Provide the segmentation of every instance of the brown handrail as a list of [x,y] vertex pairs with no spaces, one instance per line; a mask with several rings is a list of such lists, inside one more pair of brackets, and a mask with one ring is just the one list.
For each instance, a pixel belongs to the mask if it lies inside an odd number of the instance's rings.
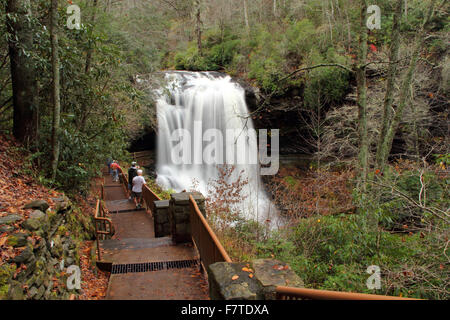
[[150,212],[150,213],[153,217],[154,209],[154,203],[155,201],[159,201],[162,199],[157,195],[146,185],[143,186],[143,191],[142,196],[148,212],[149,210]]
[[278,286],[276,289],[276,300],[299,300],[303,299],[314,300],[416,300],[418,299],[405,298],[390,296],[357,293],[343,292],[332,291],[324,290],[320,290],[301,288],[294,288],[290,287]]
[[119,180],[121,176],[122,178],[121,177],[122,186],[126,194],[129,195],[129,191],[130,191],[128,187],[128,176],[123,170],[120,166],[118,169],[119,173]]
[[232,261],[216,235],[199,209],[195,200],[190,194],[189,198],[190,204],[190,217],[192,237],[195,244],[200,254],[200,258],[205,268],[206,268],[211,264],[218,262],[232,262]]
[[[96,209],[94,217],[95,227],[97,245],[98,257],[98,261],[101,261],[101,252],[100,248],[99,239],[100,235],[104,235],[106,236],[108,235],[112,236],[113,231],[113,227],[112,220],[108,218],[104,217],[105,215],[104,209],[102,205],[101,200],[99,199],[96,204]],[[99,223],[103,226],[104,226],[105,231],[99,230],[98,223]],[[109,228],[105,228],[108,223]],[[98,215],[102,214],[102,216]]]
[[152,152],[150,151],[142,151],[140,152],[135,152],[133,153],[133,157],[136,161],[139,158],[146,157],[150,155],[151,155]]

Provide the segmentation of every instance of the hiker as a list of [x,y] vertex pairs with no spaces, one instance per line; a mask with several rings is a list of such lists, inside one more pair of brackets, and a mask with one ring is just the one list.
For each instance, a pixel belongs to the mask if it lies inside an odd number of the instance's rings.
[[111,168],[111,163],[112,165],[113,161],[110,157],[108,157],[107,161],[108,171],[109,169],[109,173],[112,177],[113,173],[113,172]]
[[129,195],[129,199],[130,201],[132,200],[132,196],[133,180],[138,174],[137,173],[138,168],[136,162],[132,162],[131,167],[128,171],[128,189],[130,193]]
[[132,183],[133,184],[132,191],[132,196],[135,200],[137,210],[138,209],[142,208],[142,203],[141,205],[142,197],[142,191],[143,185],[147,185],[144,177],[143,176],[143,171],[141,170],[137,170],[137,176],[133,178]]
[[111,164],[111,168],[113,171],[113,182],[119,182],[119,172],[120,166],[118,162],[119,161],[113,160],[113,163]]

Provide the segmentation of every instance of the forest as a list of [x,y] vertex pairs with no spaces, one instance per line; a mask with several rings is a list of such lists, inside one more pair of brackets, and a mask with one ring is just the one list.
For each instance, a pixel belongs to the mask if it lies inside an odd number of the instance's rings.
[[[164,72],[176,70],[195,72],[210,71],[228,75],[243,87],[250,116],[255,129],[280,129],[280,169],[276,175],[262,177],[263,188],[287,223],[274,231],[263,222],[249,219],[235,206],[248,182],[244,179],[230,180],[233,168],[219,169],[219,176],[209,185],[213,190],[206,198],[207,219],[232,258],[240,262],[258,258],[274,258],[286,262],[304,280],[306,288],[379,294],[401,297],[446,300],[450,298],[449,283],[449,169],[450,163],[449,107],[450,71],[449,44],[449,2],[444,0],[75,0],[0,0],[0,136],[3,155],[21,153],[24,157],[18,176],[66,195],[74,202],[82,202],[92,196],[92,182],[101,175],[108,159],[117,159],[124,165],[132,162],[132,153],[151,149],[157,153],[158,125],[157,90],[166,84]],[[174,191],[159,184],[154,165],[145,168],[149,186],[165,199]],[[371,290],[366,284],[368,266],[378,266],[381,271],[381,286]],[[8,171],[14,165],[0,162],[2,189],[15,174]],[[0,219],[9,214],[7,192],[0,189]],[[80,7],[80,25],[68,27],[74,12],[66,10],[72,5]],[[8,252],[1,237],[15,231],[0,229],[0,250]],[[1,266],[7,264],[0,255],[0,300],[2,296]],[[378,19],[374,5],[380,10]]]

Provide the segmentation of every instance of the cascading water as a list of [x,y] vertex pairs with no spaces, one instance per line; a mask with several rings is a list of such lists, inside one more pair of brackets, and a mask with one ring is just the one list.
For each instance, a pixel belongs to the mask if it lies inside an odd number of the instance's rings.
[[193,187],[204,194],[208,194],[211,190],[209,187],[212,181],[219,178],[218,166],[223,164],[231,165],[235,168],[232,176],[228,179],[235,181],[240,173],[248,182],[241,191],[241,195],[244,200],[238,205],[246,217],[261,221],[273,220],[269,213],[274,211],[261,186],[259,172],[257,139],[245,100],[245,91],[240,85],[232,81],[231,77],[215,72],[193,72],[175,71],[166,73],[167,86],[160,91],[157,106],[158,123],[159,129],[158,136],[157,183],[178,192]]

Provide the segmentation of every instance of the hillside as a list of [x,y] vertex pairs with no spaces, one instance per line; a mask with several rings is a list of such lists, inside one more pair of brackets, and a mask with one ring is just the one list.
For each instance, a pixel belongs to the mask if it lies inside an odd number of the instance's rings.
[[[69,200],[64,193],[44,186],[35,178],[37,173],[31,162],[29,153],[10,136],[0,135],[0,142],[0,299],[95,299],[103,296],[107,283],[107,275],[97,271],[91,259],[92,229],[93,198],[76,197],[76,200]],[[81,267],[82,273],[82,290],[68,290],[67,285],[67,267],[73,264]]]

